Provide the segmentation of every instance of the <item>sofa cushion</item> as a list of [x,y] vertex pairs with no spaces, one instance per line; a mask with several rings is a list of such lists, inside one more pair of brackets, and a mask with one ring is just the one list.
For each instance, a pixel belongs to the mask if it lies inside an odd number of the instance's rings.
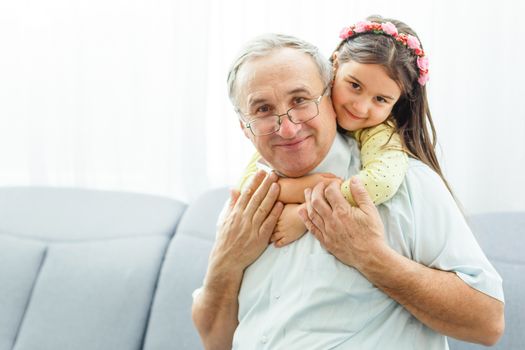
[[0,350],[11,349],[14,343],[28,304],[30,298],[34,283],[39,272],[44,258],[45,249],[45,245],[40,243],[29,240],[0,235],[0,346]]
[[192,291],[201,286],[206,271],[208,258],[212,246],[215,239],[216,224],[219,213],[228,196],[228,192],[225,188],[207,192],[190,205],[184,215],[167,252],[165,262],[161,274],[148,329],[144,349],[149,350],[167,349],[190,350],[201,349],[202,347],[200,339],[191,318]]
[[16,344],[15,350],[52,349],[140,349],[151,302],[168,237],[142,237],[144,238],[121,239],[79,243],[53,244],[49,247],[22,324]]
[[113,349],[142,349],[150,310],[165,252],[185,207],[183,203],[165,198],[138,194],[100,191],[52,188],[0,188],[0,310],[0,350]]

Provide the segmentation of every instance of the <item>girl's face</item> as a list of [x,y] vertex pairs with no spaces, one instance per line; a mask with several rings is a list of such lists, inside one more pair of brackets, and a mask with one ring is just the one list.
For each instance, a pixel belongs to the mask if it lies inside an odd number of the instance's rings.
[[332,102],[337,115],[338,124],[343,128],[349,131],[353,131],[364,128],[375,126],[385,121],[391,113],[393,107],[398,100],[401,94],[401,90],[397,83],[389,77],[383,67],[377,64],[363,64],[353,61],[349,61],[338,65],[336,58],[334,65],[336,72],[332,89]]

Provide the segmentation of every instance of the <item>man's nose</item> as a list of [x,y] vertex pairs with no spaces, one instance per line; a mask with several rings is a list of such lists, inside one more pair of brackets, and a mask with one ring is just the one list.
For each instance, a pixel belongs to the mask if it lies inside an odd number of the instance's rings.
[[302,124],[296,124],[292,123],[286,115],[283,115],[281,121],[280,129],[277,133],[283,138],[287,139],[294,138],[298,132],[299,132],[302,127]]

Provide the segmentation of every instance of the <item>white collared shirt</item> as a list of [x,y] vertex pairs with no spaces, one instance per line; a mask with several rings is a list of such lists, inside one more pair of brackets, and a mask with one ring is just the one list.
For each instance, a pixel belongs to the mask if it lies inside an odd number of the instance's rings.
[[[276,248],[271,244],[258,259],[245,270],[239,296],[239,324],[234,335],[233,349],[321,349],[400,349],[426,349],[431,350],[448,349],[446,338],[423,325],[399,304],[375,287],[354,268],[346,266],[325,250],[310,232],[284,248]],[[502,281],[479,247],[455,202],[438,175],[421,162],[411,158],[405,180],[394,197],[378,207],[383,221],[388,244],[400,254],[427,266],[447,271],[453,271],[468,284],[474,288],[503,301]],[[359,151],[354,139],[338,134],[327,156],[314,172],[330,172],[347,179],[359,171]]]

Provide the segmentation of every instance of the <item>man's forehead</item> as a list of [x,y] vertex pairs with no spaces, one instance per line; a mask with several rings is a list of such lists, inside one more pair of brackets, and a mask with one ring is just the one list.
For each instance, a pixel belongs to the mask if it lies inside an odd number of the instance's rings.
[[245,98],[247,105],[253,105],[262,102],[274,101],[276,99],[292,96],[299,94],[314,95],[318,87],[308,84],[289,82],[282,82],[284,83],[270,86],[266,85],[262,86],[258,89],[247,89],[245,92]]
[[239,72],[238,79],[238,88],[240,100],[252,104],[254,100],[274,98],[277,95],[284,96],[299,93],[318,94],[323,85],[319,70],[312,58],[308,55],[299,51],[288,49],[287,52],[279,51],[267,56],[255,58],[245,63]]

